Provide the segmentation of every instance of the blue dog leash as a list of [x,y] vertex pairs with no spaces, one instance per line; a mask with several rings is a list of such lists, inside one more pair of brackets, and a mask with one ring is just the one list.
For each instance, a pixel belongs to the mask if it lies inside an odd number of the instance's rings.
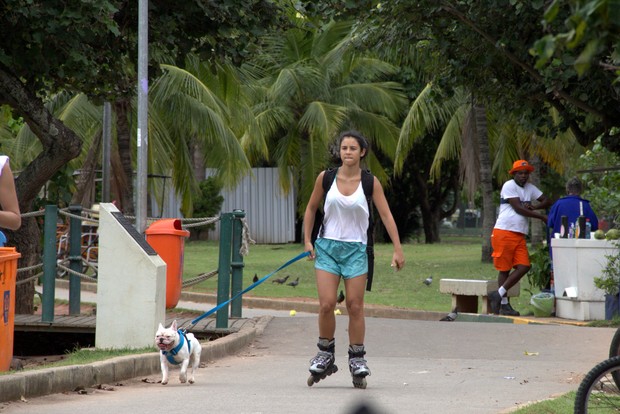
[[219,304],[207,312],[191,321],[191,326],[195,325],[198,322],[204,318],[207,317],[216,312],[228,304],[242,295],[253,289],[262,283],[274,274],[301,259],[308,256],[311,253],[306,251],[289,260],[274,271],[270,273],[263,277],[232,297],[228,300]]

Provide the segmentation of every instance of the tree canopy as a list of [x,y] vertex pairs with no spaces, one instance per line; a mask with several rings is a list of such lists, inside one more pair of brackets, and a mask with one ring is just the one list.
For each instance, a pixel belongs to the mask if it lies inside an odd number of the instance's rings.
[[[18,0],[5,0],[0,15],[0,36],[3,40],[0,50],[0,62],[2,69],[20,78],[28,89],[35,92],[55,92],[59,90],[70,90],[85,93],[90,97],[114,98],[122,94],[135,95],[135,68],[138,52],[138,1],[95,0],[86,2],[69,2],[61,0],[30,1]],[[238,63],[247,56],[256,37],[286,22],[283,12],[271,1],[255,0],[209,2],[197,0],[174,3],[163,0],[149,0],[149,56],[152,62],[182,64],[187,54],[192,52],[207,60],[225,56]]]
[[253,70],[262,75],[254,84],[248,84],[253,102],[252,109],[255,119],[243,134],[242,143],[249,158],[255,162],[267,161],[276,165],[280,171],[280,181],[283,188],[290,188],[290,170],[300,179],[295,183],[300,196],[299,211],[303,212],[314,186],[316,175],[323,169],[330,165],[334,141],[340,132],[350,129],[359,130],[368,138],[374,149],[364,161],[381,181],[387,182],[387,175],[375,155],[376,149],[393,160],[398,127],[396,123],[408,103],[400,84],[391,80],[397,68],[368,53],[359,53],[351,36],[352,23],[348,20],[326,24],[322,29],[299,27],[290,29],[280,35],[266,36],[262,43],[263,53],[251,62]]
[[[17,176],[16,187],[22,212],[28,212],[41,189],[57,171],[81,153],[82,138],[53,115],[44,105],[49,96],[59,92],[82,93],[96,102],[110,101],[124,115],[117,118],[119,133],[125,149],[130,150],[127,114],[128,101],[135,96],[138,47],[138,3],[115,0],[66,1],[62,0],[2,0],[0,10],[0,105],[10,106],[13,117],[22,117],[41,143],[41,151]],[[254,40],[263,33],[276,31],[287,24],[288,10],[280,7],[283,3],[267,0],[235,0],[170,2],[163,0],[149,0],[149,78],[155,77],[160,63],[181,63],[191,51],[207,61],[225,57],[239,64],[251,52]],[[9,235],[22,254],[22,265],[30,266],[38,259],[38,232],[35,220],[24,220],[21,230]],[[32,284],[23,284],[16,294],[26,299],[19,303],[26,312],[32,308]],[[131,162],[122,161],[126,176],[131,177]]]
[[[410,49],[430,56],[443,65],[437,68],[435,81],[441,85],[464,86],[476,94],[477,99],[498,103],[508,112],[518,114],[523,125],[546,131],[548,137],[569,129],[583,146],[591,145],[597,137],[604,134],[603,145],[615,152],[620,152],[617,127],[620,121],[620,105],[615,71],[609,68],[617,60],[618,20],[611,21],[620,6],[615,1],[565,2],[553,1],[555,15],[545,14],[545,2],[541,0],[531,1],[463,0],[443,1],[425,0],[412,2],[397,0],[383,3],[366,13],[372,25],[372,35],[368,37],[371,45],[396,45],[391,50]],[[574,20],[577,13],[577,3],[604,4],[608,15],[598,8],[599,15],[590,14],[588,20],[581,21],[578,28],[589,35],[579,36],[579,40],[586,43],[599,34],[595,52],[583,55],[581,47],[562,47],[558,41],[555,48],[544,47],[543,39],[550,43],[549,33],[556,33],[555,39],[561,39],[565,30],[575,26]],[[552,123],[548,114],[552,107],[561,115],[561,123]],[[578,60],[588,58],[587,68],[574,65]],[[606,15],[609,21],[607,25],[601,24]],[[545,60],[537,58],[544,52]]]
[[[9,104],[15,117],[22,117],[41,142],[43,150],[18,178],[17,187],[22,209],[28,207],[43,184],[63,165],[80,153],[81,141],[74,132],[52,116],[43,105],[48,95],[62,91],[83,93],[91,99],[113,101],[120,98],[127,99],[135,95],[137,57],[138,3],[113,0],[94,0],[86,2],[68,2],[61,0],[3,0],[0,12],[0,98],[0,105]],[[178,63],[183,61],[188,53],[193,52],[206,61],[225,57],[240,63],[251,51],[255,39],[262,34],[287,24],[287,11],[278,7],[279,3],[267,0],[254,0],[209,2],[194,0],[176,4],[162,0],[150,0],[149,4],[149,45],[150,71],[153,76],[159,68],[158,63]]]

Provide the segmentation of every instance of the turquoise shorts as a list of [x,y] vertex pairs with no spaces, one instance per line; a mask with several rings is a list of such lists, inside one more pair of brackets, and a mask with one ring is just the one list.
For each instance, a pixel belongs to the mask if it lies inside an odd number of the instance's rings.
[[345,242],[322,238],[318,238],[315,243],[315,268],[348,279],[364,275],[368,273],[368,260],[366,250],[366,245],[360,242]]

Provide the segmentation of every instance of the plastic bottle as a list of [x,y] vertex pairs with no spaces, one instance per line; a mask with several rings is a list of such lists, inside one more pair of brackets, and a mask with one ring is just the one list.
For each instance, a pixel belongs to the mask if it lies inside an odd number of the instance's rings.
[[561,217],[560,237],[561,238],[568,238],[569,234],[568,217],[564,215],[562,216]]
[[591,237],[591,226],[590,219],[588,218],[586,218],[585,233],[585,237],[586,239],[590,239]]
[[583,201],[580,201],[579,204],[580,210],[580,214],[577,219],[576,228],[576,238],[582,238],[580,239],[586,238],[586,219],[583,212],[584,211],[583,206]]

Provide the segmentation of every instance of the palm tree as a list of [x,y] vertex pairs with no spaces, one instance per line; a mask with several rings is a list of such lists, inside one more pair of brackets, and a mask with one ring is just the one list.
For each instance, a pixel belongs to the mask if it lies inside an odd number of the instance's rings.
[[250,169],[250,164],[237,137],[238,132],[247,122],[248,116],[241,113],[244,99],[240,90],[240,80],[231,65],[223,64],[212,67],[194,57],[189,57],[184,68],[162,64],[163,74],[154,84],[150,93],[151,107],[149,112],[152,117],[158,119],[169,135],[172,143],[172,151],[167,152],[168,162],[159,155],[152,153],[153,169],[165,170],[172,173],[172,183],[182,197],[182,211],[189,216],[192,211],[192,199],[198,181],[204,179],[204,168],[195,168],[195,164],[208,166],[217,170],[217,174],[225,185],[234,186]]
[[[564,157],[577,148],[574,137],[552,140],[536,136],[536,134],[521,127],[513,114],[506,114],[492,107],[491,111],[464,89],[458,88],[451,97],[445,98],[433,83],[428,83],[413,103],[404,122],[399,139],[395,168],[396,173],[402,172],[404,160],[414,143],[426,132],[443,128],[443,134],[436,153],[432,168],[432,175],[438,178],[443,160],[459,159],[461,164],[462,179],[470,201],[479,190],[483,200],[483,236],[481,258],[483,262],[491,261],[490,237],[495,220],[495,205],[493,200],[494,184],[500,186],[509,177],[508,172],[513,161],[520,158],[529,158],[530,154],[540,154],[541,160],[560,171],[569,158]],[[539,228],[535,233],[541,233]]]
[[[149,173],[172,175],[173,186],[181,196],[183,214],[190,216],[192,209],[192,197],[196,192],[196,181],[204,177],[204,168],[199,178],[193,172],[192,154],[204,154],[208,164],[217,169],[224,183],[232,185],[249,170],[249,163],[230,125],[234,123],[226,105],[209,87],[208,81],[217,77],[206,70],[194,59],[188,59],[188,68],[204,77],[200,79],[190,71],[169,65],[162,65],[163,75],[153,84],[150,94],[149,119]],[[102,108],[90,102],[84,94],[59,93],[49,100],[48,109],[80,136],[84,143],[81,155],[69,163],[69,171],[79,170],[83,175],[74,191],[72,203],[81,204],[90,199],[86,196],[94,182],[94,174],[101,158],[101,148]],[[5,151],[10,155],[13,168],[18,169],[28,164],[40,151],[40,143],[25,124],[13,140],[4,139]],[[124,170],[133,171],[132,154],[122,156],[122,145],[115,145],[112,159],[113,175],[113,192],[119,197],[127,183]],[[114,112],[113,117],[131,120],[136,118],[123,113]],[[151,192],[161,191],[156,182],[151,180],[149,187]],[[128,101],[128,111],[135,112],[136,102]],[[113,136],[119,136],[118,122],[112,132]],[[123,152],[134,151],[130,141]],[[133,125],[129,123],[122,129],[133,130]],[[112,105],[117,110],[125,105]],[[131,164],[123,167],[123,159]]]
[[[394,164],[396,174],[402,173],[405,159],[411,151],[415,143],[428,133],[441,130],[442,135],[436,151],[430,174],[431,180],[438,180],[441,176],[443,160],[460,159],[461,178],[465,183],[470,201],[478,189],[482,189],[484,207],[483,212],[487,215],[495,213],[492,207],[492,191],[485,112],[483,107],[472,105],[470,95],[462,88],[457,88],[450,97],[446,97],[437,86],[430,81],[415,98],[403,123],[398,143],[397,154]],[[482,259],[490,255],[490,243],[488,237],[483,237]],[[495,217],[488,218],[484,216],[483,221],[483,233],[488,230],[488,235]],[[438,223],[432,223],[436,227]]]
[[[295,184],[299,191],[299,213],[303,211],[313,187],[316,174],[327,166],[331,159],[330,144],[343,129],[357,129],[368,137],[372,145],[392,159],[394,155],[399,128],[393,123],[400,117],[407,101],[399,84],[388,80],[397,68],[366,53],[360,53],[355,48],[355,40],[351,35],[352,22],[331,22],[320,30],[301,27],[291,29],[282,35],[264,38],[262,54],[245,69],[256,75],[256,81],[247,85],[247,94],[253,103],[254,119],[245,130],[241,142],[252,163],[266,162],[278,167],[283,191],[289,191],[292,176],[299,177]],[[373,173],[383,182],[387,182],[387,175],[372,152],[367,162]]]

